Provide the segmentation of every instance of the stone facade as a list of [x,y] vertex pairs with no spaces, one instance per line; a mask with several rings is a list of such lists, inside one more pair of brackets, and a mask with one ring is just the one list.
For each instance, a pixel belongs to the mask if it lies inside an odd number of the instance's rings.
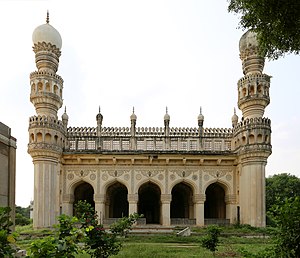
[[4,124],[0,122],[0,207],[9,207],[12,209],[11,213],[13,221],[15,217],[15,188],[16,166],[16,140],[11,134],[11,129]]
[[103,117],[100,111],[96,116],[97,125],[93,128],[81,127],[68,127],[68,117],[66,110],[61,119],[57,118],[57,111],[62,107],[63,79],[56,74],[61,50],[61,38],[59,34],[48,22],[35,29],[33,39],[37,70],[30,75],[31,92],[30,99],[36,109],[36,115],[29,118],[29,137],[28,152],[32,156],[34,165],[34,210],[33,215],[34,227],[48,227],[54,224],[58,215],[62,213],[72,215],[75,203],[79,200],[85,199],[94,206],[102,223],[106,224],[122,216],[137,212],[145,215],[144,223],[166,226],[184,224],[201,226],[210,223],[234,223],[238,221],[260,227],[265,226],[265,168],[268,157],[271,153],[271,133],[270,120],[263,117],[264,110],[269,102],[270,77],[262,73],[265,59],[258,55],[258,48],[255,34],[248,32],[242,36],[240,43],[240,56],[242,61],[244,76],[238,82],[238,106],[244,115],[240,122],[235,112],[232,118],[232,128],[217,128],[209,129],[203,127],[204,119],[201,110],[197,120],[199,126],[192,128],[178,128],[170,127],[170,116],[166,110],[163,127],[136,127],[137,118],[133,111],[130,117],[130,127],[106,127],[102,125]]

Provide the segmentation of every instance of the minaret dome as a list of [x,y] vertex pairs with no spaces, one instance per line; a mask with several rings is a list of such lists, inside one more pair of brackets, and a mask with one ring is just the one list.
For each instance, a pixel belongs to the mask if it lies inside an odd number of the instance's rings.
[[37,27],[34,31],[32,35],[32,38],[33,44],[43,43],[41,42],[49,43],[52,45],[54,45],[60,50],[62,46],[62,39],[59,32],[52,26],[49,23],[48,12],[47,14],[47,18],[46,23]]

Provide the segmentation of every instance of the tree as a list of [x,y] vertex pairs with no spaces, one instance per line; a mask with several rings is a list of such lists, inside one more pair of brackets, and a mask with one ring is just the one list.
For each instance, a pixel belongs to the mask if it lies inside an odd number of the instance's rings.
[[298,195],[297,197],[287,198],[285,200],[282,204],[278,205],[274,205],[271,210],[271,214],[279,230],[276,233],[276,240],[275,253],[278,255],[275,257],[280,257],[295,258],[300,257],[300,198]]
[[289,53],[300,54],[300,4],[299,0],[229,0],[229,6],[228,8],[229,12],[234,12],[241,15],[240,26],[243,29],[249,30],[249,29],[253,30],[257,33],[260,46],[260,53],[270,59],[276,59]]
[[268,178],[266,178],[266,211],[270,211],[271,207],[277,203],[278,201],[282,202],[287,198],[298,196],[300,197],[300,178],[296,177],[295,175],[291,175],[286,173],[284,173],[280,174],[274,175]]
[[201,246],[209,250],[213,253],[213,256],[215,256],[215,252],[217,251],[217,247],[219,243],[219,237],[221,233],[221,228],[215,225],[210,225],[207,227],[208,235],[204,237],[201,240]]
[[15,246],[13,245],[15,242],[15,237],[11,232],[11,228],[10,228],[13,224],[10,216],[11,208],[9,207],[0,207],[0,258],[9,257],[14,257],[13,255],[15,251]]

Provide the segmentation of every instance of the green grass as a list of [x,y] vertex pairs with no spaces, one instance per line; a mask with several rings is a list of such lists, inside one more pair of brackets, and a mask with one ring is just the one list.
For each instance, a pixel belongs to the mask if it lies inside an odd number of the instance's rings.
[[[114,258],[137,257],[163,258],[172,257],[177,258],[182,257],[186,258],[193,257],[203,257],[207,258],[214,257],[209,251],[200,246],[200,239],[206,232],[206,228],[193,229],[194,234],[189,237],[178,237],[174,234],[162,235],[156,235],[130,236],[119,239],[123,243],[123,247],[118,255],[112,257]],[[254,235],[268,235],[269,229],[260,229],[245,227],[237,228],[233,227],[229,227],[223,228],[222,235],[220,238],[220,245],[216,254],[216,257],[242,257],[240,253],[241,249],[254,253],[256,253],[268,247],[272,246],[272,240],[269,238],[248,238],[245,236]],[[48,229],[37,230],[33,230],[31,226],[26,226],[22,227],[17,227],[16,231],[19,235],[18,246],[23,249],[28,249],[32,241],[37,238],[41,238],[53,234],[53,231]],[[89,258],[90,256],[86,254],[78,254],[76,258]]]

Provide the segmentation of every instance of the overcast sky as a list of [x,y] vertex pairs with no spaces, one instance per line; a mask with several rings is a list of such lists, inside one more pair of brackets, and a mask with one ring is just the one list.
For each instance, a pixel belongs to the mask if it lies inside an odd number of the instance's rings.
[[[30,91],[29,74],[36,70],[32,45],[32,32],[39,25],[45,23],[47,8],[50,13],[50,24],[60,32],[63,43],[58,73],[64,80],[63,96],[69,118],[69,126],[88,127],[95,127],[99,104],[104,117],[103,126],[114,126],[121,127],[130,126],[130,116],[134,105],[137,118],[137,126],[163,126],[163,119],[167,105],[171,119],[170,126],[183,127],[196,127],[200,105],[205,116],[204,127],[231,127],[232,108],[237,107],[237,81],[243,76],[241,62],[239,58],[238,44],[243,31],[238,28],[238,16],[227,12],[227,0],[211,0],[207,1],[193,0],[151,0],[69,1],[65,0],[53,1],[1,0],[0,7],[1,39],[0,44],[1,93],[0,98],[0,121],[11,127],[13,136],[17,138],[17,166],[16,201],[17,205],[28,206],[33,197],[33,166],[31,156],[27,154],[28,132],[28,118],[36,113],[29,99]],[[299,70],[300,64],[299,56],[290,55],[279,60],[266,63],[264,72],[272,77],[270,92],[271,102],[264,115],[272,120],[272,137],[273,153],[268,160],[267,175],[285,172],[300,176],[299,162],[300,158]],[[60,118],[64,108],[59,109]],[[238,109],[237,114],[241,119],[241,113]]]

